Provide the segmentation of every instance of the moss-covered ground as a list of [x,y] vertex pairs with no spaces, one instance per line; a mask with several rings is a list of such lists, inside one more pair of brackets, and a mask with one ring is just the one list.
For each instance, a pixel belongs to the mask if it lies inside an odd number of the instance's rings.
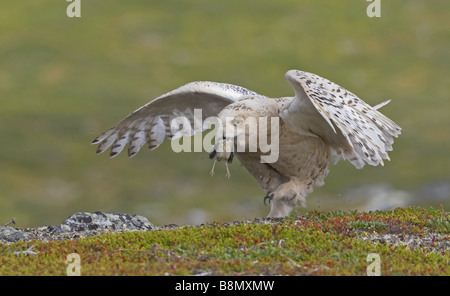
[[[114,233],[77,239],[58,241],[32,241],[9,244],[0,244],[0,275],[65,275],[69,263],[67,259],[68,253],[80,254],[81,275],[191,275],[195,274],[216,275],[366,275],[367,268],[372,262],[366,260],[370,253],[379,254],[381,275],[450,275],[450,226],[449,213],[439,209],[409,208],[370,212],[312,212],[302,216],[294,215],[284,219],[259,219],[251,221],[226,223],[214,223],[197,226],[163,227],[155,231]],[[16,251],[23,251],[32,246],[37,255],[15,254]]]
[[297,69],[315,73],[343,86],[372,106],[391,98],[393,101],[381,110],[404,129],[389,154],[392,161],[377,167],[367,166],[360,172],[345,160],[332,167],[324,185],[308,197],[308,209],[335,210],[376,209],[366,205],[366,196],[349,198],[345,193],[355,187],[387,184],[395,190],[416,193],[420,198],[395,205],[442,206],[450,212],[449,199],[436,198],[420,190],[437,182],[449,183],[450,69],[450,0],[382,1],[382,18],[369,18],[365,12],[370,2],[363,0],[338,1],[334,0],[232,0],[224,1],[194,0],[82,1],[81,18],[70,18],[65,14],[69,1],[42,0],[36,1],[1,0],[0,14],[0,224],[16,217],[22,227],[58,224],[76,211],[133,213],[148,217],[156,224],[198,224],[207,221],[231,221],[249,217],[261,217],[269,214],[261,201],[265,194],[251,174],[236,161],[230,166],[232,177],[226,180],[224,164],[218,165],[215,178],[209,176],[212,164],[207,151],[200,153],[174,153],[168,140],[152,152],[145,147],[131,160],[124,152],[112,160],[106,155],[97,155],[91,141],[131,112],[155,98],[188,82],[206,80],[236,84],[270,97],[293,96],[293,89],[284,78],[285,71]]

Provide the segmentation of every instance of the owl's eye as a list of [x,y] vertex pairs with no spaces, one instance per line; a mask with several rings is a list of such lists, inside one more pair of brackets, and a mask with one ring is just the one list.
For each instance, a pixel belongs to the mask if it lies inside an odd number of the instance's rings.
[[242,124],[243,120],[241,119],[240,119],[236,118],[238,119],[233,119],[232,122],[233,125],[237,126],[241,124]]

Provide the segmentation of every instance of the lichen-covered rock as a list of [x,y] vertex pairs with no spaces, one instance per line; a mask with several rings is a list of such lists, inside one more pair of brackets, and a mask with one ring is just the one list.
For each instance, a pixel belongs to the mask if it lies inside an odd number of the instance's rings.
[[58,226],[43,226],[35,228],[15,228],[8,226],[0,226],[0,243],[10,244],[22,240],[28,241],[33,239],[43,241],[60,240],[81,238],[113,232],[138,231],[145,231],[154,230],[157,228],[143,216],[131,214],[116,214],[97,212],[79,212],[74,214],[65,220]]
[[122,231],[139,230],[150,230],[154,228],[154,225],[148,221],[145,217],[137,215],[127,214],[116,214],[97,212],[79,212],[72,215],[61,224],[53,229],[52,233],[61,233],[76,232],[100,230]]
[[3,242],[16,242],[22,240],[26,240],[31,239],[31,235],[23,231],[14,228],[9,226],[0,226],[0,241]]

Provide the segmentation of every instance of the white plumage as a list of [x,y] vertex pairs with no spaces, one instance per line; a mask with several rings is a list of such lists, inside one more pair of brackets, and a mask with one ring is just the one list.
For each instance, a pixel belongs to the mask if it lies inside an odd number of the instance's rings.
[[[377,110],[390,101],[387,101],[372,107],[352,93],[331,81],[314,74],[291,69],[285,76],[294,89],[296,97],[286,97],[271,99],[239,86],[213,82],[192,82],[161,96],[138,109],[116,125],[95,139],[92,144],[99,144],[97,154],[111,147],[110,157],[118,155],[128,143],[128,156],[133,156],[147,143],[152,150],[160,146],[165,137],[172,139],[176,131],[171,129],[171,122],[175,117],[184,116],[191,126],[201,127],[192,131],[191,135],[203,130],[203,125],[193,124],[200,119],[194,117],[194,109],[202,109],[202,119],[216,115],[225,124],[228,117],[244,119],[251,117],[280,118],[279,136],[279,159],[273,163],[261,163],[260,158],[264,153],[259,150],[255,152],[244,151],[235,153],[239,160],[258,181],[266,193],[264,200],[269,199],[272,207],[268,217],[278,217],[288,215],[293,206],[304,206],[306,197],[315,187],[323,185],[332,156],[343,157],[359,169],[367,163],[375,166],[390,158],[387,152],[392,150],[393,138],[400,134],[401,128]],[[212,158],[218,157],[214,161],[225,159],[230,154],[212,153]],[[248,131],[236,124],[237,131],[248,136]],[[216,143],[228,143],[229,139],[217,139]]]

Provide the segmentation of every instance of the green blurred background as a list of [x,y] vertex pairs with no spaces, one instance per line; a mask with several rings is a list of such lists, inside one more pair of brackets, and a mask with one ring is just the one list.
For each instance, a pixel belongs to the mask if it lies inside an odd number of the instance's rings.
[[450,5],[448,0],[381,0],[381,18],[370,18],[366,15],[367,1],[275,0],[116,1],[81,0],[81,18],[68,18],[66,9],[70,2],[50,0],[31,1],[1,0],[0,11],[0,225],[15,217],[19,226],[57,225],[76,211],[97,211],[141,214],[157,225],[173,223],[182,224],[234,220],[267,215],[269,209],[262,204],[264,192],[246,170],[237,161],[231,165],[232,178],[227,181],[223,164],[217,167],[214,179],[208,174],[212,164],[206,153],[173,153],[168,141],[152,153],[144,147],[136,157],[129,159],[125,153],[111,160],[106,154],[96,155],[92,140],[132,111],[156,97],[190,81],[207,80],[237,84],[271,97],[290,96],[294,92],[283,76],[288,69],[298,69],[316,73],[345,87],[373,106],[387,98],[393,101],[381,110],[403,128],[403,133],[395,143],[390,162],[383,167],[367,167],[358,171],[345,161],[333,166],[324,186],[309,196],[307,208],[301,211],[347,209],[367,210],[404,205],[450,207],[450,136],[450,80]]

